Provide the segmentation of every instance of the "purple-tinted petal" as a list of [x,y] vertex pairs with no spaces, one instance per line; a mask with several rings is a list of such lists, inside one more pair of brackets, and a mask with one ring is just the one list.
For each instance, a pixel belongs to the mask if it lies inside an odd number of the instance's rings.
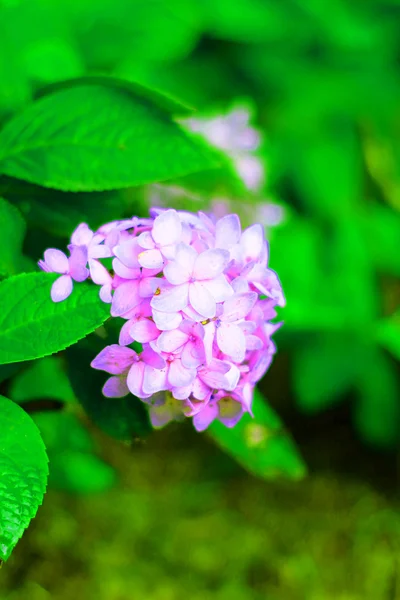
[[215,337],[216,329],[216,325],[214,320],[205,325],[204,330],[204,340],[203,340],[205,352],[206,362],[209,365],[212,360],[213,356],[213,346]]
[[117,344],[113,344],[103,349],[94,359],[91,363],[91,367],[98,370],[102,370],[114,375],[117,375],[122,373],[133,364],[137,357],[136,352],[129,348],[120,346]]
[[263,347],[263,343],[261,339],[258,336],[254,335],[247,335],[246,338],[246,350],[252,351],[255,350],[261,350]]
[[192,384],[188,385],[174,388],[173,387],[171,391],[174,398],[178,400],[186,400],[190,395],[192,391]]
[[112,293],[111,295],[112,289],[112,285],[110,284],[106,284],[101,287],[99,294],[101,300],[105,303],[111,303],[112,301]]
[[174,260],[166,265],[164,269],[164,274],[167,280],[174,285],[178,285],[185,282],[189,281],[192,274],[195,262],[197,257],[197,252],[192,247],[182,243],[181,243],[176,246],[176,250]]
[[93,282],[99,285],[103,285],[108,284],[113,280],[107,269],[97,260],[91,259],[89,262],[90,275]]
[[165,359],[152,348],[156,348],[155,343],[151,342],[148,346],[146,346],[140,356],[141,360],[148,365],[153,367],[157,369],[164,369],[166,365]]
[[198,280],[208,280],[213,279],[221,274],[229,261],[229,251],[218,249],[211,249],[205,251],[198,255],[195,262],[193,272],[194,277]]
[[199,432],[206,430],[211,423],[217,418],[218,414],[218,406],[214,403],[210,403],[203,408],[200,412],[193,416],[193,422],[195,429]]
[[56,273],[65,274],[69,272],[69,264],[67,256],[64,253],[57,249],[49,249],[44,252],[44,260],[47,266],[51,271]]
[[141,273],[140,268],[133,269],[126,267],[117,257],[113,261],[113,269],[116,274],[123,279],[132,280],[140,278]]
[[88,246],[91,241],[93,237],[93,233],[90,229],[86,223],[82,223],[73,231],[71,238],[71,244],[78,246]]
[[145,364],[140,361],[133,364],[130,369],[128,373],[127,380],[127,385],[131,393],[136,396],[140,398],[146,396],[143,391],[143,383]]
[[211,280],[201,282],[203,286],[207,289],[212,296],[216,302],[222,302],[228,299],[234,293],[232,288],[228,282],[223,274],[216,278]]
[[206,363],[206,358],[204,346],[202,340],[198,339],[196,340],[191,340],[186,343],[182,351],[181,358],[183,366],[190,369],[195,369],[199,366]]
[[144,370],[143,389],[144,394],[153,394],[160,391],[167,389],[167,368],[161,369],[157,369],[151,366],[146,365]]
[[182,316],[180,312],[175,313],[171,313],[161,312],[153,309],[153,318],[156,325],[159,330],[163,331],[167,331],[178,328],[182,320]]
[[151,301],[151,306],[157,311],[175,313],[183,309],[188,305],[189,299],[189,285],[185,283],[181,285],[162,288],[159,289],[159,293],[154,295]]
[[242,235],[240,242],[245,257],[253,260],[258,261],[263,251],[264,241],[264,234],[262,226],[259,224],[255,224],[245,230]]
[[148,319],[143,319],[133,324],[130,329],[130,334],[133,339],[134,340],[140,343],[147,343],[151,341],[156,339],[160,333],[154,322],[153,322]]
[[71,254],[68,260],[69,264],[69,272],[71,276],[75,281],[80,282],[84,281],[89,275],[89,271],[86,266],[88,258],[87,253],[87,249],[82,246],[71,247]]
[[[139,284],[139,295],[143,298],[151,298],[155,293],[160,282],[160,278],[150,276],[148,277],[142,277]],[[142,270],[145,271],[145,269]]]
[[203,282],[192,282],[189,287],[189,297],[191,306],[201,315],[205,318],[213,318],[216,313],[216,304],[214,299],[210,293],[203,284]]
[[63,275],[57,279],[53,284],[51,288],[51,299],[55,302],[59,302],[65,300],[71,293],[73,288],[73,284],[72,279],[69,275]]
[[117,377],[119,376],[113,376],[106,381],[103,387],[102,391],[104,396],[112,398],[120,398],[125,396],[129,394],[129,390],[126,381],[126,376]]
[[169,353],[174,352],[179,348],[183,346],[188,340],[188,335],[179,329],[174,329],[176,330],[165,331],[161,334],[157,341],[157,345],[160,351]]
[[226,322],[232,322],[237,321],[246,317],[252,309],[256,302],[258,297],[257,293],[253,292],[247,292],[240,294],[236,294],[227,299],[224,304],[223,313],[221,319]]
[[115,317],[123,315],[133,308],[139,305],[142,300],[139,294],[139,286],[137,281],[126,281],[118,286],[115,292],[112,300],[111,315]]
[[90,259],[107,258],[112,256],[112,253],[109,246],[101,244],[102,245],[98,244],[91,246],[90,245],[88,255]]
[[192,390],[192,394],[194,398],[200,401],[206,401],[211,395],[211,391],[209,386],[205,383],[197,376],[193,383]]
[[175,210],[171,209],[160,214],[154,221],[152,232],[152,237],[157,244],[164,246],[178,243],[180,240],[182,232],[182,226],[178,215]]
[[182,402],[173,398],[170,394],[167,394],[164,404],[160,405],[152,405],[150,408],[150,419],[153,427],[161,427],[165,425],[171,421],[178,420],[182,420],[184,416],[182,410]]
[[183,366],[180,359],[174,359],[170,364],[168,375],[168,382],[171,387],[178,387],[190,385],[194,380],[196,376],[196,369],[188,369]]
[[159,249],[154,249],[152,250],[145,250],[140,253],[138,257],[139,264],[144,268],[153,269],[161,269],[164,263],[164,259]]
[[231,363],[230,362],[230,367],[229,371],[225,374],[226,379],[226,383],[224,389],[230,391],[231,391],[235,390],[238,384],[240,376],[240,372],[238,366]]
[[239,217],[235,214],[231,214],[225,216],[217,221],[216,226],[216,238],[215,242],[216,248],[226,249],[229,250],[233,246],[239,242],[241,231],[241,227]]
[[277,274],[272,270],[268,269],[267,276],[265,280],[261,283],[255,282],[253,284],[270,298],[274,299],[279,306],[285,306],[286,302],[283,294],[282,287],[278,278]]
[[142,233],[141,233],[137,239],[138,240],[138,244],[141,248],[146,250],[150,250],[155,248],[155,243],[151,234],[151,232],[147,231]]
[[132,327],[133,321],[131,318],[130,320],[126,321],[122,327],[120,331],[119,338],[119,345],[124,346],[130,345],[134,340],[132,338],[129,332],[131,327]]
[[122,262],[124,266],[134,269],[140,267],[138,260],[138,256],[143,250],[141,246],[139,246],[137,238],[130,238],[116,246],[113,251],[116,257]]
[[217,359],[213,359],[208,367],[203,368],[198,371],[198,377],[207,385],[212,389],[223,389],[227,382],[225,375],[230,369],[230,364],[224,361],[221,361]]
[[249,291],[249,285],[247,280],[243,277],[237,276],[231,283],[231,285],[235,293],[235,294],[244,293]]
[[217,330],[217,340],[218,346],[223,353],[230,357],[236,362],[241,362],[244,360],[246,348],[246,341],[245,336],[242,330],[234,324],[226,323],[221,323],[220,327]]

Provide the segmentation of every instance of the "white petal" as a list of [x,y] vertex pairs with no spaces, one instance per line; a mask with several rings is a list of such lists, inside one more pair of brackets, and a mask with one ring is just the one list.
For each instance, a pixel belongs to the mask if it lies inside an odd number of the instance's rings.
[[190,303],[196,312],[197,312],[205,318],[213,318],[216,313],[216,303],[213,297],[203,284],[205,282],[194,282],[189,285],[189,295]]
[[217,342],[218,346],[223,353],[230,357],[236,362],[240,363],[244,360],[246,348],[246,340],[243,331],[236,325],[228,323],[221,323],[219,328],[217,328]]
[[179,243],[182,232],[182,226],[178,215],[175,210],[171,209],[160,214],[154,221],[152,232],[152,237],[157,244],[165,246],[166,245]]
[[157,311],[175,313],[187,307],[189,300],[189,285],[185,283],[181,285],[161,288],[158,294],[154,295],[151,301],[151,306]]

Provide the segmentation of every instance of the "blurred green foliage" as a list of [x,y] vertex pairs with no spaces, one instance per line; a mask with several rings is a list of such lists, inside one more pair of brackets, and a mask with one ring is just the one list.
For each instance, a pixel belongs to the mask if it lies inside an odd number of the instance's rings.
[[[266,397],[288,384],[289,403],[310,417],[347,401],[358,437],[375,448],[392,449],[400,444],[400,329],[398,311],[400,300],[400,73],[400,3],[396,0],[369,0],[365,2],[280,0],[147,0],[0,0],[0,120],[2,124],[64,80],[90,76],[143,84],[168,95],[168,111],[181,114],[180,104],[194,106],[200,115],[223,114],[239,102],[253,108],[253,123],[264,135],[260,153],[266,172],[265,188],[251,195],[232,177],[231,164],[226,169],[173,180],[180,190],[172,202],[167,185],[166,201],[177,208],[204,209],[220,196],[249,223],[260,206],[274,199],[284,207],[285,220],[266,229],[271,240],[271,265],[280,275],[288,303],[281,315],[286,325],[275,335],[279,348],[288,358],[287,364],[272,367],[263,384]],[[389,533],[399,525],[392,512],[367,517],[357,530],[360,491],[352,492],[336,523],[337,537],[324,539],[316,526],[309,546],[300,542],[322,504],[325,511],[321,529],[338,508],[330,499],[342,496],[341,485],[329,497],[329,481],[306,483],[311,499],[300,512],[282,506],[271,488],[254,488],[258,504],[245,492],[240,516],[224,512],[225,504],[208,509],[217,511],[215,519],[203,523],[224,535],[237,529],[237,520],[262,509],[271,512],[260,535],[257,521],[229,542],[228,554],[234,545],[253,547],[245,567],[254,573],[256,591],[253,598],[335,600],[395,598],[399,586]],[[0,177],[0,194],[14,206],[0,200],[0,223],[5,232],[12,226],[14,236],[4,237],[0,253],[0,277],[31,269],[47,246],[61,247],[75,225],[85,219],[93,228],[110,219],[146,213],[149,191],[141,187],[114,192],[74,193],[46,189],[7,177]],[[90,369],[79,362],[88,348],[84,342],[63,357],[0,367],[1,389],[17,401],[53,399],[61,401],[72,400],[80,382],[89,382]],[[64,456],[53,452],[56,473],[50,474],[52,484],[61,489],[95,491],[110,486],[115,477],[90,450],[67,444]],[[213,555],[195,538],[197,552],[188,563],[172,561],[174,570],[195,570],[199,588],[188,583],[192,598],[249,597],[242,561],[237,582],[222,581],[212,563],[227,551],[224,545]],[[153,521],[158,509],[146,513],[150,498],[146,493],[123,496],[122,506],[132,508],[128,518],[137,524],[105,553],[95,552],[93,568],[110,573],[117,555]],[[185,539],[192,523],[192,511],[203,512],[202,497],[222,493],[212,487],[187,493],[189,483],[173,488],[169,509],[175,507],[168,532],[172,537],[176,524],[183,529],[176,539]],[[90,392],[81,400],[93,422],[121,440],[143,435],[149,424],[144,420],[127,422],[121,431],[119,415],[109,421]],[[74,539],[68,528],[76,527],[61,499],[54,513],[48,545],[46,527],[37,544],[48,554],[60,534],[60,555]],[[134,579],[142,595],[164,600],[175,598],[175,576],[163,574],[163,584],[151,593]],[[119,571],[104,599],[125,598],[127,565]],[[257,583],[259,554],[267,556],[275,584]],[[155,482],[161,455],[155,449],[146,468]],[[97,503],[92,527],[96,530],[111,500]],[[176,550],[165,533],[162,560],[168,561]],[[326,550],[333,560],[321,570],[316,561]],[[33,598],[47,598],[47,592],[27,589],[24,593]],[[64,374],[75,365],[72,394]],[[331,562],[344,554],[345,559],[340,570],[331,569]],[[116,505],[109,519],[117,521],[124,509]],[[151,499],[169,482],[154,483]],[[185,522],[177,512],[177,498],[184,504]],[[156,531],[146,551],[157,552]],[[55,419],[71,419],[65,407]],[[285,529],[291,518],[283,543],[276,532]],[[165,462],[181,459],[170,450]],[[42,380],[33,392],[29,381]],[[349,573],[363,571],[357,582]],[[374,513],[374,499],[372,503],[365,513]],[[214,584],[219,591],[205,595]],[[98,579],[93,589],[103,590]],[[290,487],[292,496],[302,492]],[[21,598],[15,591],[9,600]],[[157,503],[164,516],[167,508]]]

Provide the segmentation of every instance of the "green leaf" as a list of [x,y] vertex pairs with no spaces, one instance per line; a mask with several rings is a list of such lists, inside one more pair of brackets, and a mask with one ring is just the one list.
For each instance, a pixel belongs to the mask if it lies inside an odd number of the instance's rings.
[[33,362],[33,364],[13,378],[9,388],[9,397],[16,402],[24,402],[33,400],[49,398],[53,400],[57,400],[68,403],[76,401],[74,393],[64,369],[64,363],[60,357],[47,357]]
[[49,486],[56,489],[73,493],[83,494],[100,492],[110,488],[116,482],[116,474],[112,467],[93,454],[94,444],[91,436],[75,415],[64,411],[56,412],[36,413],[33,418],[39,429],[48,450],[49,462]]
[[0,283],[0,364],[23,361],[46,356],[64,349],[90,333],[104,323],[109,316],[109,306],[99,300],[97,287],[86,283],[78,284],[69,298],[62,302],[54,303],[50,297],[51,286],[58,275],[47,273],[31,273],[14,276]]
[[131,93],[136,96],[149,101],[162,110],[172,115],[181,116],[186,116],[192,114],[195,109],[188,106],[170,95],[150,87],[145,86],[140,83],[119,78],[103,76],[85,76],[54,83],[39,90],[36,95],[37,98],[51,94],[58,90],[67,89],[84,85],[90,85],[103,86],[111,88],[121,89]]
[[0,560],[7,560],[13,549],[41,505],[46,487],[48,471],[48,461],[44,444],[36,426],[27,414],[16,404],[0,395],[0,547]]
[[13,275],[17,273],[23,268],[24,262],[24,258],[22,254],[22,246],[26,228],[24,220],[18,209],[0,197],[0,232],[2,241],[0,247],[0,277]]
[[326,332],[309,336],[303,340],[292,356],[294,389],[300,409],[311,414],[327,408],[341,399],[354,383],[358,374],[364,367],[365,352],[361,343],[353,336],[344,333]]
[[246,413],[234,428],[229,429],[218,421],[214,421],[207,431],[220,447],[229,454],[248,471],[256,476],[268,479],[283,477],[296,480],[304,477],[306,473],[306,467],[291,438],[284,429],[278,416],[262,397],[261,393],[255,390],[253,406],[254,418]]
[[146,408],[142,401],[130,394],[123,398],[108,398],[103,395],[101,390],[109,375],[90,368],[90,363],[99,352],[107,345],[112,342],[108,339],[104,340],[92,336],[67,350],[66,355],[68,363],[68,369],[71,383],[77,398],[92,421],[107,434],[119,440],[131,441],[138,437],[145,436],[152,431]]
[[155,105],[122,89],[98,85],[84,85],[56,91],[54,94],[40,98],[20,114],[9,121],[0,133],[0,171],[4,174],[44,186],[67,191],[98,191],[122,188],[169,179],[218,166],[212,152],[201,140],[186,133]]
[[359,397],[354,406],[355,420],[357,429],[362,438],[370,444],[383,449],[390,448],[400,443],[400,390],[395,366],[383,352],[378,349],[372,348],[357,382]]

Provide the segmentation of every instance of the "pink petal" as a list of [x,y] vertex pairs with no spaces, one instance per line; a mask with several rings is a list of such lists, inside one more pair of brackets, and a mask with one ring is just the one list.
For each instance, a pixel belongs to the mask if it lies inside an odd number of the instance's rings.
[[119,342],[118,340],[119,345],[124,346],[130,345],[134,340],[132,338],[129,332],[130,332],[130,328],[132,327],[133,321],[131,318],[130,320],[126,321],[122,327],[120,331],[119,338]]
[[[143,298],[151,298],[155,293],[160,282],[160,278],[149,276],[151,277],[142,277],[139,284],[139,295]],[[145,271],[145,269],[142,270]]]
[[69,264],[67,256],[64,253],[57,249],[49,249],[44,252],[44,261],[51,271],[56,273],[65,274],[69,272]]
[[192,386],[190,383],[190,385],[173,388],[172,389],[171,391],[174,398],[178,400],[186,400],[190,395],[192,391]]
[[90,275],[93,282],[99,285],[104,285],[109,283],[113,280],[107,269],[97,260],[91,259],[89,262]]
[[65,300],[71,293],[73,288],[73,284],[72,279],[69,275],[63,275],[57,279],[53,284],[51,288],[51,299],[55,302],[59,302]]
[[196,251],[191,247],[184,244],[179,244],[176,250],[175,259],[167,264],[164,268],[164,275],[169,282],[174,285],[179,285],[189,281],[193,270],[193,268],[197,255]]
[[153,322],[148,319],[144,319],[137,322],[131,326],[130,330],[130,334],[133,339],[140,343],[147,343],[157,338],[160,333],[154,322]]
[[91,241],[93,237],[93,233],[90,229],[86,223],[82,223],[73,231],[71,238],[71,244],[79,246],[88,246]]
[[151,366],[146,365],[144,370],[143,389],[143,393],[152,395],[157,392],[167,389],[167,368],[161,369],[157,369]]
[[180,240],[182,232],[182,226],[178,215],[175,210],[171,209],[160,214],[154,221],[152,232],[152,237],[156,243],[164,246],[178,243]]
[[157,311],[175,313],[183,309],[188,305],[189,297],[189,284],[185,283],[178,286],[175,286],[160,288],[160,292],[158,295],[154,295],[151,301],[151,306]]
[[131,268],[139,268],[138,256],[142,251],[141,245],[139,246],[137,238],[131,238],[130,240],[124,241],[115,247],[113,251],[115,255],[126,267]]
[[230,357],[236,362],[241,362],[244,360],[246,348],[246,339],[242,330],[234,324],[225,323],[221,323],[220,327],[217,330],[217,342],[218,346],[223,353]]
[[256,302],[258,297],[257,293],[253,292],[248,292],[240,294],[236,294],[227,299],[224,304],[223,313],[221,319],[225,322],[233,322],[245,318],[252,309]]
[[259,350],[263,348],[263,343],[261,339],[258,336],[254,335],[247,335],[246,338],[246,350],[252,351],[255,350]]
[[112,300],[111,315],[115,317],[123,315],[133,308],[139,305],[142,299],[139,295],[139,286],[137,281],[126,281],[118,286],[115,292]]
[[203,282],[192,282],[189,287],[189,295],[190,303],[195,310],[197,312],[205,318],[213,318],[216,313],[216,303],[214,299],[210,293],[203,284]]
[[138,241],[138,245],[143,249],[150,250],[155,248],[155,243],[152,236],[150,231],[147,231],[140,234],[137,239]]
[[216,302],[223,302],[233,295],[233,290],[223,274],[216,278],[211,280],[201,282],[202,284],[208,291],[212,296]]
[[199,280],[208,280],[213,279],[222,273],[229,261],[229,251],[218,249],[210,249],[212,250],[207,250],[198,255],[196,259],[193,271],[194,277]]
[[179,348],[183,346],[188,340],[188,335],[178,329],[174,329],[176,330],[165,331],[161,334],[157,341],[157,345],[160,351],[169,353],[174,352]]
[[269,297],[275,300],[278,305],[283,307],[286,303],[283,293],[281,284],[276,273],[268,268],[266,278],[261,284],[254,280],[254,285]]
[[133,364],[130,369],[127,378],[127,385],[131,393],[139,398],[146,397],[145,393],[143,397],[143,391],[142,389],[143,385],[144,371],[145,367],[144,363],[140,361]]
[[113,269],[116,274],[123,279],[132,280],[140,278],[141,273],[140,268],[133,269],[126,267],[117,257],[113,261]]
[[208,385],[203,382],[199,377],[196,377],[196,378],[193,383],[192,390],[192,394],[194,398],[200,401],[205,401],[210,395],[211,397],[211,391]]
[[170,367],[168,373],[168,382],[171,387],[180,387],[190,385],[194,380],[196,376],[196,369],[188,369],[183,366],[180,359],[175,359],[170,363]]
[[139,264],[144,268],[153,269],[160,269],[163,267],[164,261],[163,257],[159,249],[154,249],[152,250],[145,250],[140,253],[138,257]]
[[199,366],[206,363],[206,358],[204,346],[203,342],[197,338],[196,342],[191,340],[186,343],[182,351],[181,358],[183,366],[190,369],[195,369]]
[[241,227],[239,218],[235,213],[230,215],[227,215],[217,221],[216,226],[216,237],[215,244],[216,248],[220,248],[229,250],[230,248],[239,242],[241,231]]
[[156,346],[154,342],[150,342],[150,344],[146,346],[140,356],[141,360],[148,365],[153,367],[157,369],[164,369],[166,365],[165,359],[159,354],[155,350]]
[[111,248],[106,245],[100,244],[92,246],[91,247],[90,245],[88,254],[89,258],[107,258],[112,256],[112,253],[110,249]]
[[106,381],[103,387],[102,391],[104,396],[114,398],[114,397],[118,398],[123,397],[129,394],[129,390],[126,381],[126,377],[113,376]]
[[243,250],[245,257],[257,261],[260,257],[263,251],[264,241],[264,234],[262,226],[259,224],[255,224],[245,230],[242,235],[240,242],[240,244]]
[[101,287],[99,294],[101,300],[105,303],[111,303],[112,301],[112,293],[111,295],[112,289],[112,285],[110,284],[106,284]]
[[117,375],[122,373],[131,366],[137,357],[136,352],[129,348],[120,346],[117,344],[113,344],[103,349],[94,359],[91,363],[91,367],[98,370],[102,370],[114,375]]
[[215,337],[216,327],[215,321],[210,321],[204,328],[204,347],[205,351],[206,363],[209,365],[212,360],[213,356],[213,346]]
[[249,290],[249,285],[246,279],[243,277],[237,276],[231,283],[231,285],[233,289],[236,294],[248,292]]
[[175,329],[179,326],[182,320],[182,316],[180,312],[174,313],[169,313],[161,312],[153,309],[153,318],[156,325],[159,330],[164,331]]
[[206,430],[211,423],[217,418],[218,414],[218,406],[214,403],[212,404],[210,403],[202,410],[193,416],[193,422],[195,429],[199,432]]
[[223,389],[227,382],[225,375],[230,369],[230,364],[224,361],[221,361],[217,359],[213,359],[209,366],[198,371],[198,377],[207,385],[212,389]]
[[226,383],[224,389],[228,391],[232,391],[235,390],[238,384],[240,376],[240,372],[238,366],[231,363],[230,364],[230,368],[228,372],[225,376],[226,378]]

